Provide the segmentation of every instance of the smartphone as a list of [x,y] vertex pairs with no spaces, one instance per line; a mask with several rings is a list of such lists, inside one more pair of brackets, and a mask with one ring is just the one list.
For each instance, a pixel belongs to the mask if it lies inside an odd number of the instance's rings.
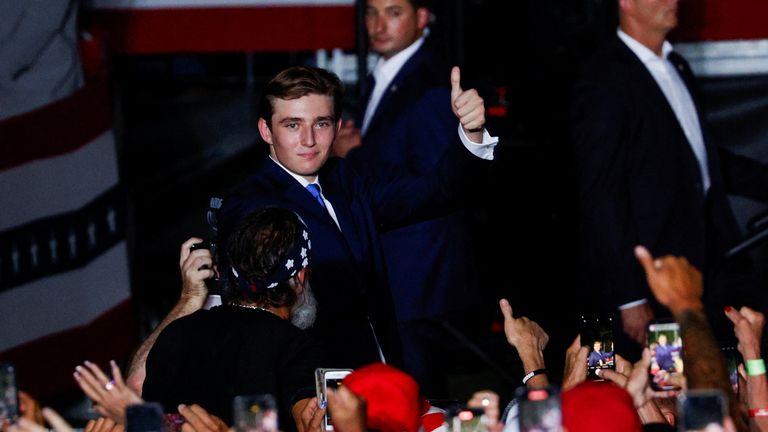
[[698,389],[696,390],[689,390],[678,396],[679,422],[678,431],[684,431],[723,430],[723,423],[727,413],[727,399],[725,395],[721,390],[713,389]]
[[[327,407],[327,401],[326,397],[328,389],[336,390],[339,386],[344,378],[352,372],[352,369],[341,369],[319,368],[315,370],[316,388],[318,403],[321,407]],[[322,424],[323,430],[330,431],[334,431],[330,410],[327,409],[325,417]]]
[[680,388],[676,383],[684,373],[683,346],[679,324],[675,322],[668,322],[654,321],[649,324],[647,345],[652,355],[649,370],[651,388],[657,391],[672,390],[679,390]]
[[269,394],[258,394],[256,395],[240,395],[235,397],[233,401],[233,419],[235,432],[278,432],[278,418],[277,405],[273,396]]
[[129,405],[126,409],[126,419],[125,432],[164,432],[163,421],[163,410],[161,405],[157,403],[149,402],[147,403]]
[[476,432],[487,431],[488,427],[488,421],[483,408],[474,408],[463,405],[456,405],[449,407],[446,411],[447,423],[449,431],[454,432]]
[[16,381],[15,365],[11,362],[0,362],[0,420],[6,420],[10,423],[14,423],[19,418],[19,408],[18,389]]
[[526,387],[519,387],[514,394],[518,404],[518,410],[519,432],[560,432],[562,429],[562,423],[561,406],[559,393],[556,388],[551,386],[542,388],[530,389]]
[[610,314],[594,314],[590,315],[581,315],[580,339],[583,346],[589,347],[589,352],[586,367],[586,372],[589,379],[596,380],[603,380],[595,373],[599,369],[615,369],[615,365],[613,333],[613,316]]
[[732,388],[735,395],[739,395],[739,380],[738,365],[744,361],[736,346],[727,346],[721,348],[726,361],[727,371]]

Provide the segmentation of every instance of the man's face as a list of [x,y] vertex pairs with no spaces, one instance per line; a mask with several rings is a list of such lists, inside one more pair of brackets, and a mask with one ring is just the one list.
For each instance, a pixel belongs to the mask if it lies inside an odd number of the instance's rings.
[[428,21],[428,11],[424,8],[415,9],[413,5],[407,0],[368,0],[366,11],[366,25],[369,37],[370,46],[373,51],[388,59],[406,48],[419,38]]
[[668,341],[666,335],[661,334],[658,338],[658,343],[661,345],[667,345]]
[[324,164],[329,156],[329,151],[340,123],[334,121],[333,104],[333,98],[325,95],[310,94],[297,99],[289,100],[277,99],[273,100],[273,114],[271,120],[271,128],[267,127],[265,119],[259,119],[259,130],[262,137],[270,146],[270,155],[286,168],[292,172],[303,177],[309,181],[314,181],[318,171]]
[[624,13],[630,13],[641,26],[649,31],[667,33],[676,27],[678,23],[677,13],[678,9],[678,0],[623,0],[622,3],[626,2],[629,9],[624,9]]
[[594,341],[593,347],[594,351],[599,352],[602,350],[602,343],[598,341],[596,341],[595,343]]

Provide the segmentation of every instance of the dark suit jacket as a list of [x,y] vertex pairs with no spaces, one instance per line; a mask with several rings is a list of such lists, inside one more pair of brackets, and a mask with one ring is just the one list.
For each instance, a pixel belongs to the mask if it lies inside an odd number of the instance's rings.
[[[382,97],[363,137],[363,145],[351,151],[346,159],[360,172],[380,178],[423,175],[434,168],[447,148],[452,144],[457,130],[458,122],[450,107],[450,68],[429,45],[425,42],[402,67]],[[428,220],[395,228],[382,233],[381,238],[398,319],[402,321],[437,316],[447,312],[473,307],[479,303],[481,297],[477,292],[473,254],[466,211],[458,209],[450,213]],[[365,113],[366,99],[361,115]]]
[[389,225],[431,217],[454,206],[456,197],[461,195],[474,174],[488,163],[467,151],[456,136],[440,165],[428,175],[415,177],[400,177],[379,181],[358,176],[343,159],[331,158],[320,171],[319,179],[324,195],[332,204],[340,225],[341,232],[327,212],[300,183],[268,157],[263,160],[252,176],[224,201],[219,216],[221,242],[244,215],[262,206],[277,206],[291,209],[299,214],[308,226],[312,245],[311,284],[319,303],[319,313],[311,333],[327,343],[338,362],[328,367],[357,367],[376,360],[378,356],[368,322],[369,316],[388,360],[398,364],[399,346],[394,323],[391,299],[378,230]]
[[[739,240],[739,232],[727,200],[721,166],[721,154],[708,139],[703,115],[699,113],[707,152],[711,185],[707,195],[703,191],[699,166],[681,127],[661,90],[640,60],[618,37],[613,37],[587,64],[572,93],[571,131],[577,165],[580,194],[580,235],[583,282],[590,289],[598,289],[609,296],[611,308],[641,298],[652,298],[642,270],[633,255],[634,245],[645,245],[656,256],[670,254],[684,256],[706,275],[728,246]],[[690,69],[678,55],[678,70],[696,101]]]

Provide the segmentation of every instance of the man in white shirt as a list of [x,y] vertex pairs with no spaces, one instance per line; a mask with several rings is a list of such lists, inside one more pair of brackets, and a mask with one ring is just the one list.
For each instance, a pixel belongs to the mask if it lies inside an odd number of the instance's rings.
[[[723,255],[739,238],[738,229],[724,190],[732,186],[723,175],[722,165],[734,163],[759,169],[742,159],[718,150],[707,138],[705,125],[692,91],[693,77],[686,62],[674,52],[666,37],[677,24],[677,0],[618,0],[620,24],[616,37],[606,43],[587,64],[573,91],[571,115],[571,133],[578,170],[580,197],[580,239],[583,288],[598,292],[601,306],[618,314],[624,334],[639,344],[645,343],[647,324],[657,314],[667,312],[653,304],[642,270],[634,259],[633,250],[636,245],[645,245],[657,256],[671,254],[685,257],[705,274],[705,302],[719,338],[728,337],[722,307],[761,302],[751,275],[750,263],[745,259],[725,261]],[[768,194],[756,187],[736,192],[767,200]],[[619,353],[638,346],[621,346],[621,333],[617,341]],[[762,187],[768,184],[765,174],[758,174]]]

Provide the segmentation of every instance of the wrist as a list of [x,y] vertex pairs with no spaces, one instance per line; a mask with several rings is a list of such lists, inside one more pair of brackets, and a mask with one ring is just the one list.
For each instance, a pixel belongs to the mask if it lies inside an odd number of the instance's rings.
[[521,358],[523,365],[523,369],[526,374],[532,371],[545,368],[544,357],[539,353],[523,356],[521,354]]
[[523,386],[524,385],[528,384],[530,380],[537,376],[544,375],[546,374],[546,370],[545,368],[541,368],[528,372],[522,379]]

